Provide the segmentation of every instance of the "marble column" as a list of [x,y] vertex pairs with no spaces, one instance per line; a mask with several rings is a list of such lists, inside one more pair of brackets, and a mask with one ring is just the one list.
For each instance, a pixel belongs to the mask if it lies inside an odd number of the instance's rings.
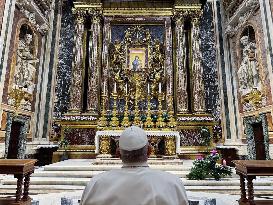
[[180,113],[187,113],[188,111],[188,103],[187,82],[187,71],[185,61],[186,60],[185,43],[184,18],[183,16],[178,16],[175,20],[175,25],[176,45],[176,57],[175,62],[176,60],[177,74],[177,112]]
[[[101,87],[102,93],[108,96],[108,85],[109,67],[110,69],[109,60],[109,47],[111,39],[111,34],[110,19],[106,17],[104,18],[103,37],[103,42],[102,61],[102,76]],[[106,97],[105,108],[107,111],[108,99]],[[104,89],[104,85],[105,83],[105,87]]]
[[89,60],[88,81],[88,91],[87,108],[88,112],[94,114],[98,114],[99,106],[100,80],[99,75],[100,77],[100,69],[101,65],[100,61],[101,57],[101,16],[98,12],[93,12],[92,14],[91,12],[92,18],[92,22],[90,31],[91,33],[89,43]]
[[85,13],[84,11],[80,11],[74,10],[73,12],[75,16],[75,36],[74,38],[75,44],[73,52],[74,53],[74,57],[72,65],[72,78],[70,89],[70,98],[69,111],[72,112],[80,112],[82,109],[82,98],[83,82],[84,60],[84,29]]
[[192,72],[193,92],[193,111],[197,113],[201,113],[205,112],[205,101],[204,88],[203,73],[202,58],[202,54],[200,48],[201,43],[200,34],[200,16],[201,12],[198,11],[193,17],[191,22],[192,24],[192,29],[191,38],[192,42],[191,46],[192,50],[192,57],[191,61],[192,65]]
[[[165,43],[166,47],[165,54],[165,65],[167,77],[166,84],[166,92],[167,96],[172,96],[173,94],[173,75],[172,50],[172,33],[171,22],[171,18],[167,18],[165,21]],[[175,110],[173,108],[173,98],[167,98],[167,110],[171,111]]]

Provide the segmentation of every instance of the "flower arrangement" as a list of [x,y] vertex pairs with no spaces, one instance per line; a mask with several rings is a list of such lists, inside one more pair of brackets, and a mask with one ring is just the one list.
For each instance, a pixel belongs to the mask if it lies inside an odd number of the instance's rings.
[[190,171],[190,172],[187,176],[188,179],[193,180],[203,180],[207,178],[213,178],[217,181],[226,176],[231,176],[232,172],[231,168],[225,164],[221,165],[222,164],[217,164],[217,161],[221,159],[221,157],[215,149],[210,152],[210,154],[205,157],[200,156],[193,162],[193,166]]

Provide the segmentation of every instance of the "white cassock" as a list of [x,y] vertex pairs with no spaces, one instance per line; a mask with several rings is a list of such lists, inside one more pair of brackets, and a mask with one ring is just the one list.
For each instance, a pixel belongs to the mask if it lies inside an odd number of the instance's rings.
[[176,176],[166,172],[151,169],[145,164],[141,164],[136,167],[123,165],[125,166],[123,168],[109,171],[98,175],[91,179],[91,180],[86,187],[82,196],[81,205],[188,205],[188,201],[185,189],[180,179]]

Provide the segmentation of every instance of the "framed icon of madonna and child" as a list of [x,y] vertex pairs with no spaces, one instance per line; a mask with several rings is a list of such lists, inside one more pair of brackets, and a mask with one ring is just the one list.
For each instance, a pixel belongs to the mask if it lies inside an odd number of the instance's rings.
[[140,71],[144,68],[145,68],[147,64],[146,53],[147,49],[145,48],[129,48],[129,52],[128,65],[129,63],[128,67],[133,71]]

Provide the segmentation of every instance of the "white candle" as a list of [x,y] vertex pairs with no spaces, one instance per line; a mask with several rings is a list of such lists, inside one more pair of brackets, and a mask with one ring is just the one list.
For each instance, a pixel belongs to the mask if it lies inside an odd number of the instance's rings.
[[128,86],[126,82],[125,89],[126,94],[127,94],[128,88]]
[[148,82],[148,94],[150,94],[150,84]]
[[227,166],[227,164],[225,159],[223,159],[223,166]]
[[161,81],[159,84],[159,93],[161,93]]
[[118,92],[117,91],[116,86],[116,81],[114,84],[114,93]]
[[103,94],[106,94],[106,81],[104,81],[103,92]]

